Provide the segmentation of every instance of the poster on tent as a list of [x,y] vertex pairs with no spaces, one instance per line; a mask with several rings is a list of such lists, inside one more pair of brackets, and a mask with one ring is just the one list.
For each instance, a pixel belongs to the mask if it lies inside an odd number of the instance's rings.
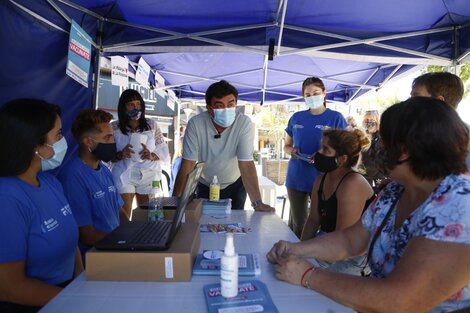
[[88,78],[90,66],[91,50],[91,38],[76,22],[72,20],[70,32],[69,43],[67,66],[66,70],[66,74],[81,84],[88,89]]
[[111,75],[111,79],[112,85],[119,86],[128,86],[129,81],[128,76],[128,59],[125,58],[120,56],[112,56],[111,59],[111,69],[112,67]]
[[136,72],[135,79],[140,85],[145,86],[147,87],[150,73],[150,67],[143,58],[140,58],[138,63],[138,67]]

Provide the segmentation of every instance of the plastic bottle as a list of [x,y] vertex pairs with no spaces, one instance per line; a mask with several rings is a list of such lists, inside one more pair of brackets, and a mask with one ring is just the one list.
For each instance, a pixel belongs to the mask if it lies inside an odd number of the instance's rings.
[[234,245],[233,234],[228,232],[226,235],[226,241],[224,249],[224,253],[221,259],[221,293],[223,297],[227,298],[231,298],[237,296],[238,292],[238,255],[235,251]]
[[159,181],[153,181],[152,184],[152,190],[150,194],[149,195],[149,201],[148,220],[151,221],[163,221],[164,217],[163,210],[161,206],[161,197],[163,197],[163,193]]
[[216,176],[214,176],[211,185],[210,183],[209,197],[209,201],[219,201],[220,199],[220,185],[218,181],[218,177]]

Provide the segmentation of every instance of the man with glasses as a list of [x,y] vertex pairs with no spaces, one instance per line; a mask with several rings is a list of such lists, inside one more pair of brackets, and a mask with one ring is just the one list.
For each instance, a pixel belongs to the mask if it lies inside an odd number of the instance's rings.
[[201,113],[189,120],[185,133],[183,148],[183,159],[181,167],[176,179],[173,195],[181,196],[187,175],[197,162],[206,162],[198,187],[198,198],[209,198],[209,188],[214,176],[217,176],[220,186],[220,199],[232,198],[232,209],[244,210],[247,192],[250,198],[252,207],[257,211],[264,211],[273,212],[274,208],[262,202],[255,165],[253,159],[253,146],[255,127],[249,118],[245,115],[236,111],[238,90],[226,81],[222,80],[213,84],[207,89],[205,97],[207,112]]

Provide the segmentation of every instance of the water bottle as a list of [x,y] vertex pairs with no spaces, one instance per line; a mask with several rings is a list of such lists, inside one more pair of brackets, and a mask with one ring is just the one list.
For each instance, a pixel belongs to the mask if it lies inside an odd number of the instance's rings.
[[220,184],[219,184],[217,176],[214,176],[211,185],[210,183],[209,197],[209,201],[219,201],[220,197]]
[[152,190],[149,195],[149,201],[148,220],[151,221],[163,221],[164,217],[163,210],[161,206],[161,198],[163,197],[163,193],[159,181],[153,181],[152,184]]

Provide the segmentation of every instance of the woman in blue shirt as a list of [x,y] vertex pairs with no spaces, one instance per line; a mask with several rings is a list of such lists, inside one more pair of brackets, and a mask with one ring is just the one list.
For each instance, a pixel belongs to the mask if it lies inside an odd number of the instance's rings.
[[292,115],[285,130],[287,134],[285,141],[284,151],[292,156],[288,164],[286,183],[285,183],[290,204],[289,226],[299,238],[308,214],[308,206],[314,181],[321,174],[312,164],[295,156],[299,153],[304,156],[311,156],[319,150],[322,137],[322,130],[332,128],[347,128],[347,123],[343,116],[338,112],[326,108],[326,90],[322,81],[316,77],[309,77],[303,82],[302,89],[302,94],[309,109],[297,112]]
[[5,104],[0,108],[0,141],[2,145],[0,156],[0,197],[2,204],[0,208],[0,286],[0,312],[35,312],[60,292],[61,288],[82,271],[80,254],[77,248],[78,238],[78,229],[67,200],[64,195],[61,185],[54,176],[44,171],[52,169],[60,165],[67,149],[67,143],[61,133],[61,122],[59,108],[44,101],[29,99],[18,99]]

